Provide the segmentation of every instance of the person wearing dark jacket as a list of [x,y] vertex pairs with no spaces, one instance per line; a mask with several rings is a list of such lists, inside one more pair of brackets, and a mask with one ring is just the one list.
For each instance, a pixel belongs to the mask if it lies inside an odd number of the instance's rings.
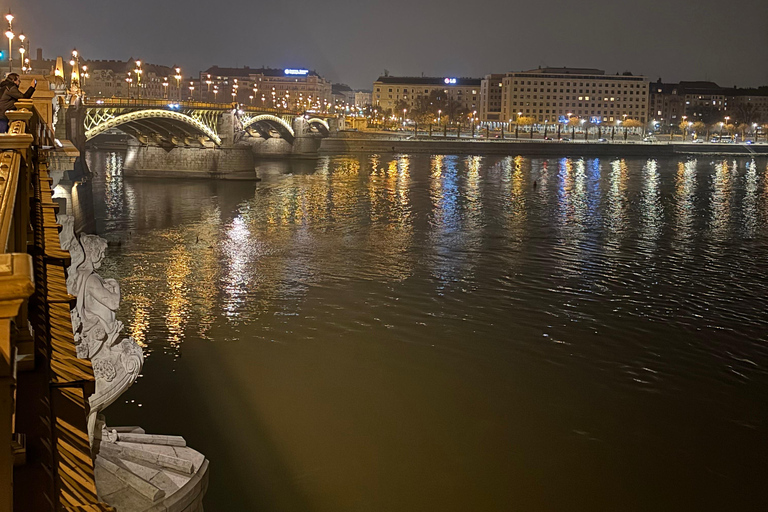
[[33,80],[33,85],[22,94],[19,89],[20,81],[19,75],[15,73],[10,73],[6,79],[0,83],[0,90],[2,90],[2,94],[0,97],[0,133],[7,133],[8,129],[8,119],[5,114],[6,111],[13,110],[17,100],[22,99],[30,99],[34,93],[37,81]]

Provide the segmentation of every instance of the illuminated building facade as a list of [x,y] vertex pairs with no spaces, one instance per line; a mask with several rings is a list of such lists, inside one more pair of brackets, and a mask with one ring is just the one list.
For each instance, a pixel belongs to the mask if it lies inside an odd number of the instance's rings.
[[311,104],[312,109],[325,109],[326,105],[332,104],[332,84],[312,70],[296,69],[251,68],[247,67],[237,68],[225,68],[214,66],[200,73],[200,97],[207,101],[223,101],[234,100],[243,104],[252,104],[256,106],[294,108],[300,107],[307,108]]
[[[538,122],[565,122],[571,116],[595,122],[604,123],[627,119],[635,119],[644,123],[648,120],[649,81],[646,77],[629,74],[606,75],[603,70],[587,68],[541,68],[528,71],[507,73],[503,75],[489,75],[483,80],[488,97],[482,100],[485,110],[481,111],[484,116],[480,120],[507,122],[513,121],[520,115],[532,118]],[[497,96],[501,96],[500,109],[497,103]]]
[[[406,77],[380,76],[373,84],[372,105],[380,107],[385,110],[396,110],[396,106],[408,104],[406,108],[410,109],[414,107],[418,98],[430,95],[432,91],[444,91],[450,103],[456,105],[456,109],[471,113],[478,110],[479,106],[481,79],[469,78],[441,77]],[[403,103],[399,103],[402,99]]]

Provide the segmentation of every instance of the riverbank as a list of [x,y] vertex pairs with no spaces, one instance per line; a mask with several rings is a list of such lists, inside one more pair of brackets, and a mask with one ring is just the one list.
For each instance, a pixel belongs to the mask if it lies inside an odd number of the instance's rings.
[[562,157],[583,156],[609,157],[650,156],[659,157],[681,155],[768,156],[768,145],[725,144],[669,142],[665,143],[617,142],[518,140],[499,140],[416,138],[376,138],[360,135],[355,137],[331,137],[323,140],[320,149],[320,154],[367,152],[427,153],[436,154],[476,153],[500,155],[554,156]]

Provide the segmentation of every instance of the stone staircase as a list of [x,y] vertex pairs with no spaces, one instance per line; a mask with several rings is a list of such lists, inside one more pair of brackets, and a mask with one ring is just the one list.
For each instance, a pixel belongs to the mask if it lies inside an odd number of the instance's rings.
[[112,427],[103,429],[95,466],[95,476],[99,498],[120,511],[133,512],[203,512],[202,500],[208,485],[208,461],[202,454],[188,447],[183,437],[177,436],[147,434],[141,427]]

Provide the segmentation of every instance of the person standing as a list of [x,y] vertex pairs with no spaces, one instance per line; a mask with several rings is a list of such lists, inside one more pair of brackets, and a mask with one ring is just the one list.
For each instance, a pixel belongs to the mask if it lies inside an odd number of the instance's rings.
[[35,91],[37,80],[34,80],[32,86],[27,89],[23,94],[19,91],[20,79],[19,75],[15,73],[10,73],[0,86],[6,85],[0,97],[0,133],[7,133],[9,121],[5,113],[9,110],[13,110],[17,100],[22,99],[27,99],[31,98]]

